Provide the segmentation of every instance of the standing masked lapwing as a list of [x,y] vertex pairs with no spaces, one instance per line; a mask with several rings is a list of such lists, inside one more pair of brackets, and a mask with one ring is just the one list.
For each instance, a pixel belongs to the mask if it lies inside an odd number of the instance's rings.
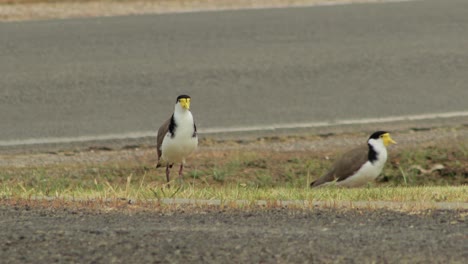
[[177,97],[173,115],[166,121],[162,124],[157,133],[157,148],[158,162],[157,167],[161,167],[162,165],[166,165],[166,178],[168,183],[170,180],[170,170],[174,163],[180,163],[179,175],[179,179],[182,179],[183,168],[186,157],[196,149],[198,144],[198,139],[196,126],[190,109],[191,97],[187,95],[181,95]]
[[387,159],[387,153],[386,146],[397,143],[390,137],[390,134],[385,131],[377,131],[372,134],[367,141],[367,145],[353,149],[343,154],[343,156],[335,162],[327,173],[309,185],[312,187],[316,187],[334,184],[337,186],[348,187],[358,187],[366,185],[367,183],[375,180],[381,172]]

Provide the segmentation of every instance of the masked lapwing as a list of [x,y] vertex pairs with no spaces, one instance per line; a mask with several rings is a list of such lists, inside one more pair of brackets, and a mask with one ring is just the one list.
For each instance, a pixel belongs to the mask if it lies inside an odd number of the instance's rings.
[[162,124],[157,133],[157,148],[158,162],[157,167],[164,165],[166,166],[166,178],[168,183],[170,180],[170,168],[176,163],[180,163],[179,175],[179,179],[182,179],[182,173],[186,157],[192,153],[197,148],[198,142],[197,129],[190,109],[191,97],[187,95],[181,95],[177,97],[173,115],[166,121]]
[[390,134],[385,131],[376,131],[369,138],[366,145],[364,146],[353,149],[347,152],[333,164],[331,169],[324,175],[309,185],[312,187],[318,187],[333,184],[337,186],[348,187],[358,187],[366,185],[367,183],[375,180],[381,172],[387,159],[387,151],[386,146],[397,143],[390,137]]

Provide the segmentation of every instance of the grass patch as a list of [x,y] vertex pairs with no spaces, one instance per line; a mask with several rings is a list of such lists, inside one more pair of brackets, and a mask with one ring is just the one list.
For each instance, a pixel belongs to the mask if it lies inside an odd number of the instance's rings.
[[310,182],[326,172],[333,161],[333,157],[338,157],[340,153],[312,153],[307,151],[285,152],[274,152],[262,150],[248,151],[235,150],[223,151],[199,151],[191,160],[191,164],[185,169],[185,177],[182,186],[177,182],[177,170],[172,170],[173,188],[166,188],[164,169],[154,169],[154,153],[135,159],[123,160],[115,163],[107,162],[92,164],[61,164],[40,166],[12,167],[1,167],[0,172],[0,197],[11,199],[28,199],[34,197],[45,197],[92,199],[136,199],[140,200],[170,198],[233,200],[268,200],[349,201],[383,201],[468,202],[468,149],[466,145],[459,145],[452,147],[448,146],[407,149],[398,152],[390,150],[390,158],[380,178],[371,187],[351,189],[324,188],[311,190],[308,186]]
[[400,202],[467,202],[468,192],[468,186],[434,186],[412,187],[376,187],[349,189],[329,188],[316,189],[283,187],[273,188],[258,188],[249,186],[231,185],[212,187],[200,187],[191,185],[185,186],[173,186],[169,188],[129,182],[127,186],[113,185],[108,182],[102,184],[96,183],[95,189],[63,189],[48,193],[36,188],[27,188],[23,185],[8,187],[2,186],[0,193],[3,199],[28,199],[44,197],[85,200],[102,200],[111,199],[134,200],[156,200],[168,198],[175,198],[228,201],[242,200],[251,202],[259,200],[270,201],[291,200],[312,201],[377,201]]

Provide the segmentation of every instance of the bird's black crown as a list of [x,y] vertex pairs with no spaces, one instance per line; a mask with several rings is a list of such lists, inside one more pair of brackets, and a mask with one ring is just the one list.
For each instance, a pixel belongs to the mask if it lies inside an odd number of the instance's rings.
[[190,99],[191,97],[187,95],[179,95],[177,98],[176,103],[181,99],[185,99],[183,98],[188,99],[186,98]]
[[370,139],[377,139],[382,135],[388,133],[387,131],[377,131],[373,133],[369,138]]

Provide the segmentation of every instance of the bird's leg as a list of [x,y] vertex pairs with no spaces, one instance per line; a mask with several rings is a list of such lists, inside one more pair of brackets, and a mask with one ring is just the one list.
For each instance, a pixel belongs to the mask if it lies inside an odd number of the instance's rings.
[[183,170],[183,163],[181,163],[179,171],[179,180],[182,180],[183,178],[182,174]]
[[170,168],[169,170],[170,166],[168,163],[166,166],[166,177],[168,184],[170,180]]

